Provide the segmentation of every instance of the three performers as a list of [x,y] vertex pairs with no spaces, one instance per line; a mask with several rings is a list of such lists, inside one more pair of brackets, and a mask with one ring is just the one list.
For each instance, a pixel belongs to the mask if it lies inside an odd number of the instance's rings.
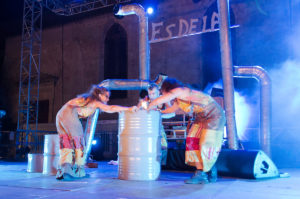
[[[213,182],[217,181],[217,172],[215,164],[222,146],[225,117],[224,111],[216,101],[208,95],[200,91],[192,89],[184,85],[176,79],[168,78],[163,81],[160,91],[162,95],[159,96],[159,89],[153,84],[148,90],[150,101],[147,110],[155,109],[159,110],[164,114],[173,114],[180,110],[189,115],[193,115],[195,119],[188,131],[188,135],[186,139],[186,145],[185,164],[196,167],[196,171],[192,178],[185,181],[185,183],[192,184],[199,184]],[[83,153],[84,149],[83,130],[79,118],[91,116],[98,107],[102,111],[110,113],[124,111],[136,111],[139,109],[135,106],[131,107],[126,107],[114,105],[106,105],[109,99],[110,93],[106,88],[94,86],[89,92],[67,102],[57,114],[56,124],[60,139],[60,156],[59,167],[56,179],[79,178],[85,176]],[[162,148],[167,147],[167,142],[164,144],[165,133],[162,133]],[[169,104],[165,109],[161,109],[163,104]]]

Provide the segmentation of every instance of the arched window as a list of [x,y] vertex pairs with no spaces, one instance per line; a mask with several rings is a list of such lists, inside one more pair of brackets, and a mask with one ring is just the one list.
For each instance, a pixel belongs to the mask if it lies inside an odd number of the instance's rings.
[[[125,30],[118,24],[114,24],[108,31],[105,39],[104,60],[104,79],[127,79],[127,68],[128,70],[127,63],[127,35]],[[112,91],[111,94],[111,99],[115,99],[126,98],[127,96],[127,91]]]

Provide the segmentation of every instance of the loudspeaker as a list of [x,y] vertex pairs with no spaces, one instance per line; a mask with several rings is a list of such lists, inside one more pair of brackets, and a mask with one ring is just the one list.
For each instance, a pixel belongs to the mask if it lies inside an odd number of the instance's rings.
[[279,177],[279,173],[277,168],[273,162],[263,151],[257,150],[250,150],[252,151],[244,150],[238,150],[222,149],[216,164],[217,164],[218,174],[222,176],[241,177],[239,178],[257,179],[270,178]]

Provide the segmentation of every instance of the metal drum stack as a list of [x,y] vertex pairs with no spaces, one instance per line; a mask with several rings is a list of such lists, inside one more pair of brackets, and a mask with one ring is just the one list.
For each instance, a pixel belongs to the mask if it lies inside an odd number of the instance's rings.
[[44,142],[44,153],[43,170],[43,174],[50,175],[55,175],[57,171],[57,169],[59,158],[59,135],[57,134],[48,134],[50,135],[45,135]]
[[161,145],[160,127],[161,123],[160,112],[156,111],[148,111],[143,110],[135,113],[130,112],[126,111],[119,114],[119,139],[118,154],[119,160],[118,175],[119,179],[128,180],[155,180],[159,177],[160,173]]

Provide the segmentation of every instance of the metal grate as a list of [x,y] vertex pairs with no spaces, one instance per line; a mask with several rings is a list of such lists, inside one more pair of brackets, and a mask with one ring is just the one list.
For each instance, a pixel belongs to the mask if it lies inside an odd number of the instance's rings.
[[43,0],[43,3],[45,7],[49,9],[53,12],[59,15],[63,15],[68,16],[77,14],[94,10],[111,6],[113,6],[116,4],[121,4],[133,2],[133,0],[67,0],[69,1],[61,0]]

